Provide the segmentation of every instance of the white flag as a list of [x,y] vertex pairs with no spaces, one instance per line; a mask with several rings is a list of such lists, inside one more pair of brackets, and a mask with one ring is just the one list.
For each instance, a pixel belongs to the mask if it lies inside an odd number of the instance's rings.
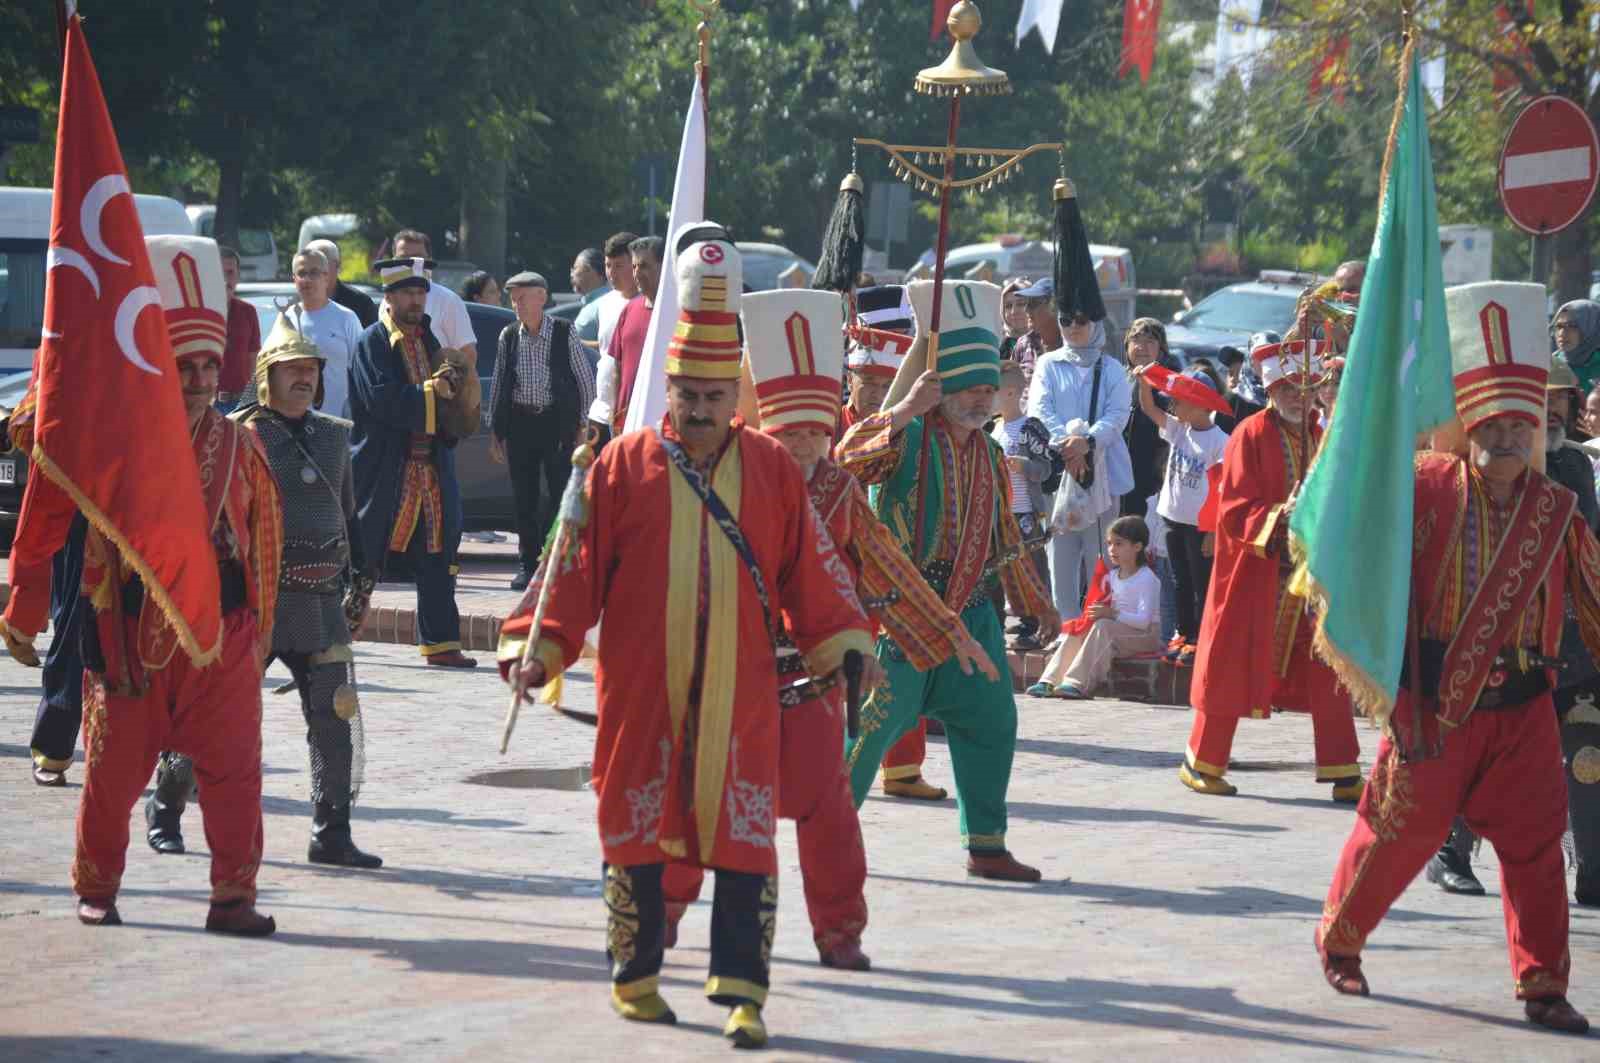
[[672,236],[686,223],[705,221],[706,136],[705,101],[700,81],[696,76],[685,123],[676,172],[660,278],[651,318],[624,426],[625,432],[658,424],[666,412],[665,361],[668,344],[677,323],[679,303]]
[[1045,47],[1047,54],[1052,52],[1058,31],[1063,0],[1024,0],[1016,29],[1016,43],[1018,47],[1029,31],[1036,29]]
[[1220,82],[1231,68],[1237,69],[1244,85],[1249,86],[1257,58],[1267,49],[1272,37],[1271,31],[1258,25],[1261,11],[1261,0],[1220,0],[1215,50],[1214,77]]

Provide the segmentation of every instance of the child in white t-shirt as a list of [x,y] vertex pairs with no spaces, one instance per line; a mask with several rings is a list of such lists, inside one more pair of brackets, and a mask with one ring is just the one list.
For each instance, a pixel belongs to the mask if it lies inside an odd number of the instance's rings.
[[1140,373],[1140,406],[1145,415],[1159,426],[1161,438],[1170,445],[1166,469],[1156,508],[1166,526],[1166,554],[1172,566],[1176,587],[1177,631],[1167,656],[1181,664],[1191,663],[1200,630],[1211,571],[1214,534],[1201,532],[1196,523],[1209,489],[1207,471],[1222,460],[1228,436],[1213,424],[1213,410],[1195,400],[1210,398],[1218,409],[1224,403],[1211,381],[1202,373],[1184,374],[1168,378],[1162,387],[1172,398],[1171,414],[1158,407],[1148,373]]
[[1064,623],[1063,635],[1038,682],[1027,689],[1028,695],[1078,700],[1089,698],[1108,677],[1112,663],[1118,658],[1157,653],[1161,647],[1159,622],[1161,585],[1148,563],[1149,531],[1142,517],[1124,516],[1112,523],[1106,537],[1107,552],[1115,568],[1104,575],[1100,583],[1091,588],[1082,618]]

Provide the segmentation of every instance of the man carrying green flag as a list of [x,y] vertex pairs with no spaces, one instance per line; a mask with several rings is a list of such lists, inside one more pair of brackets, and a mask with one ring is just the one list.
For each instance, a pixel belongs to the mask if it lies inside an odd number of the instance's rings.
[[[1530,1023],[1565,1032],[1585,1033],[1589,1022],[1566,1000],[1570,963],[1562,838],[1567,810],[1561,746],[1550,689],[1568,602],[1590,653],[1600,652],[1600,546],[1577,510],[1576,497],[1535,468],[1535,439],[1544,429],[1549,356],[1544,327],[1542,284],[1482,283],[1441,291],[1431,172],[1413,44],[1403,56],[1402,114],[1345,382],[1356,401],[1339,402],[1326,450],[1290,523],[1305,564],[1298,575],[1322,606],[1317,646],[1385,730],[1355,823],[1338,862],[1315,938],[1326,980],[1341,994],[1368,995],[1359,954],[1386,912],[1436,850],[1458,813],[1497,850],[1514,987]],[[1464,453],[1412,453],[1411,431],[1440,421],[1441,380],[1448,380],[1467,441]],[[1337,560],[1340,547],[1359,557],[1360,570]]]

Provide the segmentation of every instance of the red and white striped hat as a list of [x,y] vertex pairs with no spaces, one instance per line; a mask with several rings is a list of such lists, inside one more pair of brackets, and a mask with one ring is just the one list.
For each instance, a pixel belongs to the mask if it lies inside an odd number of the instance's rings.
[[911,305],[905,287],[901,285],[883,285],[859,290],[856,294],[856,320],[847,331],[850,342],[846,364],[850,369],[869,374],[893,377],[911,347],[915,325]]
[[1488,282],[1446,288],[1445,293],[1447,322],[1450,336],[1457,410],[1468,432],[1493,416],[1522,417],[1541,427],[1545,424],[1546,392],[1551,356],[1544,315],[1545,287],[1538,283]]
[[227,330],[227,295],[217,242],[210,238],[187,235],[164,235],[146,237],[147,252],[161,297],[173,354],[176,359],[191,357],[223,357]]
[[740,309],[762,431],[773,433],[787,428],[808,427],[832,434],[835,429],[841,405],[844,347],[842,330],[844,303],[837,292],[800,289],[778,289],[743,296]]

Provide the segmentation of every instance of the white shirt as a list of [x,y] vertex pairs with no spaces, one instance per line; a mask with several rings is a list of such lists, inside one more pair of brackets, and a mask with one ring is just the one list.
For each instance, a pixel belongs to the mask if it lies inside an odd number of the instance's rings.
[[1116,568],[1110,571],[1107,578],[1112,600],[1116,610],[1115,621],[1135,628],[1146,629],[1155,623],[1160,604],[1161,590],[1159,579],[1148,565],[1141,565],[1132,576],[1124,579]]
[[355,350],[363,331],[356,313],[332,301],[314,311],[306,310],[302,304],[291,306],[286,313],[292,326],[301,334],[315,343],[326,360],[323,370],[324,399],[321,408],[322,412],[343,418],[349,419],[349,373]]
[[611,337],[620,315],[631,298],[612,288],[596,302],[598,318],[598,350],[601,355],[609,355]]
[[464,301],[445,285],[435,282],[429,285],[425,310],[430,319],[432,333],[442,347],[463,350],[468,347],[475,347],[476,337]]
[[1161,438],[1170,444],[1166,473],[1158,498],[1157,511],[1166,522],[1195,525],[1209,490],[1207,470],[1222,459],[1229,436],[1213,424],[1205,429],[1196,430],[1168,414],[1160,432]]

